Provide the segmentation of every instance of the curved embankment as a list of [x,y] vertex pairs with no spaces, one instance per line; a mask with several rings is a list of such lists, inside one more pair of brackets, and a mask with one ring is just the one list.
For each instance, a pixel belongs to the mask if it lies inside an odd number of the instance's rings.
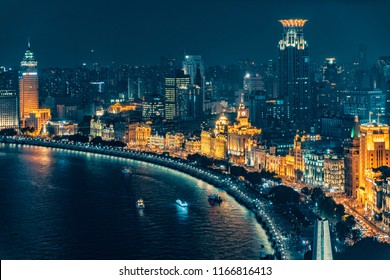
[[198,179],[200,179],[216,187],[224,190],[230,195],[239,203],[245,206],[255,214],[257,220],[262,226],[265,231],[278,259],[286,257],[281,240],[279,238],[280,234],[272,225],[272,221],[262,209],[262,205],[269,203],[257,195],[251,190],[244,186],[243,182],[232,177],[226,174],[216,174],[211,170],[197,166],[193,163],[185,160],[157,154],[149,152],[142,152],[131,150],[115,149],[109,149],[102,147],[76,145],[58,142],[54,142],[19,139],[10,139],[0,138],[0,142],[5,143],[23,144],[30,145],[64,149],[78,151],[114,156],[147,162],[170,168],[185,173]]

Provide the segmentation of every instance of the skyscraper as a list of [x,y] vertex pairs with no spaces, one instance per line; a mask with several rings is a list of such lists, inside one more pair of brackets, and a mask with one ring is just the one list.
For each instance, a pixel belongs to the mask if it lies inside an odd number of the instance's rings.
[[204,105],[205,95],[205,81],[204,83],[205,76],[205,72],[204,65],[202,59],[200,55],[185,55],[182,65],[184,73],[190,76],[190,80],[191,88],[189,100],[190,111],[189,116],[196,119],[202,116],[205,109]]
[[172,120],[176,118],[184,118],[188,116],[188,89],[190,82],[190,76],[184,74],[183,70],[177,70],[174,77],[165,77],[165,118],[168,120]]
[[203,78],[205,74],[204,65],[202,59],[200,55],[185,55],[185,57],[182,65],[185,74],[190,76],[191,82],[191,84],[195,85],[195,84],[201,87],[202,87]]
[[30,42],[28,42],[28,47],[21,62],[21,67],[19,75],[19,112],[21,121],[23,126],[24,126],[26,118],[28,118],[31,111],[39,108],[38,89],[38,83],[37,62],[32,51],[30,47]]
[[310,91],[309,68],[309,58],[308,45],[304,38],[303,27],[307,20],[303,19],[290,19],[288,20],[280,20],[283,26],[283,33],[282,38],[279,42],[278,68],[279,72],[279,85],[278,92],[279,98],[284,100],[286,108],[286,115],[288,123],[295,123],[297,128],[306,129],[311,124],[312,106],[312,99]]
[[19,125],[18,110],[17,93],[15,91],[11,90],[0,90],[0,130],[3,129],[9,128],[18,129]]

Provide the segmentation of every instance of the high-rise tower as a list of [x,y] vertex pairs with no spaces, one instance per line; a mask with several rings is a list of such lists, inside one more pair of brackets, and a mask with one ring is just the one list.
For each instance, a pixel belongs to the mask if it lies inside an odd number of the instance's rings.
[[22,124],[24,127],[25,119],[29,117],[30,112],[39,108],[38,91],[38,83],[37,62],[32,51],[30,47],[30,42],[28,42],[28,47],[21,62],[21,67],[19,75],[19,112]]
[[297,128],[306,129],[311,124],[312,104],[310,89],[309,70],[309,60],[308,45],[304,38],[303,27],[307,20],[305,19],[291,19],[287,20],[280,20],[283,26],[283,33],[282,38],[279,42],[278,68],[279,72],[279,85],[278,92],[279,98],[285,100],[285,105],[287,122],[291,123],[295,123]]

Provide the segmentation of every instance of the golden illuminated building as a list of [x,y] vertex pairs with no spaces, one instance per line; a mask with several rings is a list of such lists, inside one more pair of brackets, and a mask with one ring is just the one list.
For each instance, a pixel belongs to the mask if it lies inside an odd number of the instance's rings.
[[263,147],[260,147],[255,149],[254,154],[255,152],[254,161],[254,168],[257,170],[265,170],[269,172],[273,172],[281,177],[286,175],[286,157],[281,155],[277,155],[276,152],[275,147],[270,147],[269,151]]
[[123,112],[132,111],[136,110],[137,106],[134,104],[129,104],[121,103],[117,102],[109,107],[108,110],[109,113],[117,114]]
[[148,140],[148,146],[153,149],[164,149],[165,147],[165,140],[164,136],[160,135],[156,132],[156,134],[150,136]]
[[45,128],[46,123],[51,119],[51,116],[50,109],[37,109],[35,110],[30,110],[30,112],[29,116],[26,120],[26,126],[30,127],[34,127],[35,131],[34,130],[34,135],[38,135],[42,133],[46,133]]
[[185,135],[184,137],[183,133],[173,133],[170,132],[166,133],[165,141],[165,145],[166,149],[175,150],[182,150],[185,140]]
[[295,163],[295,159],[293,155],[286,155],[286,162],[285,160],[286,167],[285,171],[286,170],[285,174],[288,179],[294,179],[295,177],[295,168],[294,170]]
[[249,122],[249,110],[245,108],[244,101],[244,95],[242,92],[241,98],[241,102],[239,105],[237,112],[237,122],[232,126],[228,126],[228,155],[231,162],[239,164],[243,164],[246,162],[254,162],[254,159],[246,160],[246,154],[247,156],[249,151],[252,156],[252,147],[256,145],[260,137],[261,129],[256,128],[251,126]]
[[37,110],[39,107],[38,92],[38,81],[37,62],[32,51],[31,52],[30,44],[28,41],[28,48],[26,51],[22,61],[21,62],[21,68],[19,78],[19,113],[21,121],[23,128],[26,124],[26,119],[30,117],[30,113],[34,110]]
[[196,137],[192,138],[190,138],[186,139],[185,144],[185,151],[186,151],[190,154],[200,153],[201,151],[201,142],[200,138]]
[[212,145],[211,141],[212,137],[211,133],[207,131],[202,131],[201,136],[201,153],[206,156],[211,156],[212,154]]
[[203,155],[217,159],[227,159],[227,136],[228,126],[229,122],[227,117],[223,113],[220,117],[216,122],[213,132],[205,131],[201,132],[201,152]]
[[151,136],[151,130],[152,130],[150,126],[146,124],[139,124],[135,129],[136,138],[135,140],[135,144],[136,146],[145,147],[147,146],[149,141],[149,137]]
[[375,179],[372,173],[372,169],[374,169],[383,166],[389,167],[390,146],[389,137],[389,126],[385,124],[380,123],[378,118],[378,122],[370,122],[366,124],[362,124],[360,127],[360,142],[359,153],[360,157],[359,174],[359,188],[357,194],[357,202],[365,207],[373,209],[373,194],[374,192],[372,183],[367,183]]

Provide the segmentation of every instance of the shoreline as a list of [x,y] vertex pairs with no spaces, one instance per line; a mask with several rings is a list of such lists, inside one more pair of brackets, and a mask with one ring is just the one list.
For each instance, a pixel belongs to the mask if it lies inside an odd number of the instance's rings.
[[235,199],[238,203],[254,213],[256,220],[263,228],[267,236],[268,241],[274,251],[274,257],[277,259],[287,259],[285,250],[279,237],[280,235],[272,225],[272,221],[263,209],[262,205],[268,203],[265,199],[256,197],[248,191],[244,192],[244,188],[240,188],[243,182],[229,175],[223,174],[214,174],[211,170],[195,165],[188,161],[181,159],[148,152],[144,152],[125,149],[113,148],[113,149],[101,147],[76,145],[64,143],[22,139],[7,139],[1,136],[0,143],[37,146],[49,148],[57,148],[67,150],[79,151],[87,153],[101,154],[141,161],[162,166],[181,172],[210,184],[217,188],[225,190],[227,194]]

